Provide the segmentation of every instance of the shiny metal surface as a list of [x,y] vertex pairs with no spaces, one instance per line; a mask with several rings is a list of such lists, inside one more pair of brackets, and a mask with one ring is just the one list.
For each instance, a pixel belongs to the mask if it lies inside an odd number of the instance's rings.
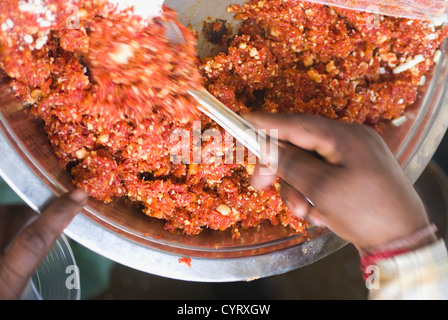
[[[92,200],[88,204],[82,214],[75,218],[65,232],[67,236],[94,251],[121,264],[146,272],[166,277],[184,280],[218,282],[247,280],[279,274],[308,265],[336,251],[346,244],[326,229],[310,229],[310,240],[306,241],[292,231],[279,226],[263,225],[258,228],[242,231],[242,238],[237,241],[232,240],[229,232],[216,232],[207,230],[196,237],[186,237],[179,234],[163,233],[163,222],[145,216],[135,208],[130,207],[121,201],[106,205]],[[0,173],[5,180],[34,210],[39,211],[53,198],[73,189],[70,177],[59,165],[39,121],[26,111],[23,105],[12,96],[4,80],[0,86]],[[384,123],[384,138],[411,179],[415,181],[427,165],[441,140],[448,124],[448,97],[444,95],[448,69],[445,49],[442,57],[421,91],[421,97],[415,105],[407,110],[407,121],[398,128]],[[165,2],[179,12],[181,22],[194,28],[201,34],[203,20],[209,17],[231,19],[225,10],[226,6],[237,1],[208,1],[169,0]],[[203,55],[212,54],[220,49],[204,41],[200,38],[199,52]],[[178,262],[181,257],[191,257],[191,268]],[[232,21],[230,26],[238,26]]]

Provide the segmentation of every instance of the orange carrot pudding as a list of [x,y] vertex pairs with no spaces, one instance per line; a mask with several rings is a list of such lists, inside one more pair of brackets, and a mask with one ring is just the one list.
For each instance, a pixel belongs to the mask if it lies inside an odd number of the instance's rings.
[[[253,189],[249,181],[255,169],[246,156],[242,163],[226,163],[219,161],[219,154],[204,162],[173,162],[171,152],[178,142],[170,138],[176,129],[184,130],[190,138],[194,136],[194,125],[200,119],[199,133],[214,129],[223,132],[216,123],[199,112],[187,91],[203,86],[230,108],[239,113],[255,111],[313,114],[341,120],[376,126],[381,119],[399,119],[406,107],[415,102],[420,84],[440,53],[438,48],[447,36],[448,28],[422,21],[382,17],[376,29],[366,26],[367,14],[299,1],[252,1],[243,6],[229,7],[243,23],[240,32],[229,41],[228,51],[200,60],[196,57],[196,41],[194,33],[178,23],[175,12],[164,6],[162,16],[146,20],[105,0],[29,0],[1,0],[0,5],[0,62],[16,95],[29,104],[33,114],[40,119],[61,165],[70,173],[76,186],[84,189],[95,199],[107,203],[122,198],[141,203],[145,215],[166,221],[165,230],[196,236],[205,228],[224,231],[231,228],[234,238],[239,238],[241,228],[254,227],[265,221],[291,228],[300,233],[306,233],[307,222],[295,217],[280,199],[279,182],[262,191]],[[164,22],[176,23],[187,44],[172,43],[165,34]],[[205,141],[198,147],[204,149],[212,142]],[[186,148],[191,149],[198,146],[188,144]]]

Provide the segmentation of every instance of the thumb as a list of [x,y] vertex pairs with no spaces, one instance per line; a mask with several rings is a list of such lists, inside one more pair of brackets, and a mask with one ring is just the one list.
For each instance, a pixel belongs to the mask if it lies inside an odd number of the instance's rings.
[[0,292],[0,298],[19,298],[31,276],[51,249],[63,231],[77,214],[81,212],[88,199],[88,195],[83,190],[77,190],[58,198],[50,204],[48,208],[30,224],[20,232],[0,261],[0,283],[3,288],[8,288],[8,292]]

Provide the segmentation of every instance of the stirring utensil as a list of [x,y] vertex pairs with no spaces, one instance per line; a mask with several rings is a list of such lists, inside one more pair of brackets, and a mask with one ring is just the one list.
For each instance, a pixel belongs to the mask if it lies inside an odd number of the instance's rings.
[[[199,110],[201,111],[213,120],[237,140],[241,143],[258,158],[261,159],[262,155],[262,146],[266,146],[268,141],[266,135],[258,130],[247,121],[226,106],[217,99],[204,88],[199,90],[190,90],[189,93],[199,104]],[[168,22],[162,22],[166,29],[166,35],[173,43],[186,44],[185,40],[178,26],[174,22],[170,21]]]

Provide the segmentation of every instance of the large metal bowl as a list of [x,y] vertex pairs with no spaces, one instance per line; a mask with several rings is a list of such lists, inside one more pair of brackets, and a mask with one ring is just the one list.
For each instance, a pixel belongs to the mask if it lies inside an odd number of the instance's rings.
[[[65,231],[66,235],[88,248],[118,263],[149,273],[182,280],[217,282],[247,280],[279,274],[308,265],[338,250],[347,243],[326,229],[313,229],[309,231],[310,240],[306,241],[299,235],[286,228],[264,224],[259,227],[243,231],[240,241],[232,240],[230,233],[207,230],[195,237],[187,237],[179,234],[163,233],[163,222],[144,216],[138,209],[130,207],[121,201],[106,205],[92,200],[88,204],[82,214],[76,217]],[[39,212],[50,200],[74,188],[70,176],[60,167],[43,130],[41,122],[34,118],[19,101],[13,97],[4,78],[0,84],[0,174],[28,205]],[[417,103],[406,111],[407,121],[399,127],[384,122],[384,138],[411,180],[415,182],[431,159],[447,128],[448,100],[444,95],[448,69],[445,48],[442,57],[428,76]],[[203,40],[201,29],[205,20],[220,18],[226,19],[234,28],[238,25],[226,11],[226,6],[239,1],[205,1],[169,0],[165,3],[179,12],[181,22],[198,30],[200,38],[199,54],[209,55],[220,49]],[[191,258],[191,267],[179,263],[179,259],[185,257]]]

